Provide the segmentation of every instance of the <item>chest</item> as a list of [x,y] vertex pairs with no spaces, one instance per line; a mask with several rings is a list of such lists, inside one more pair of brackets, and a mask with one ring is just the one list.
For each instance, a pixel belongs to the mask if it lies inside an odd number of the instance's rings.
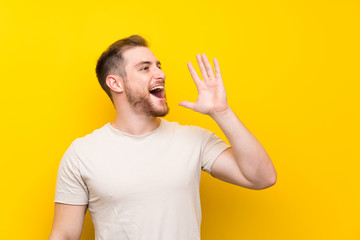
[[184,145],[180,148],[178,144],[166,145],[155,145],[150,144],[136,144],[124,147],[120,146],[115,147],[111,146],[105,151],[97,152],[93,152],[84,166],[84,181],[86,182],[90,196],[89,202],[104,201],[109,201],[136,202],[145,199],[163,198],[170,195],[187,194],[193,193],[199,189],[201,170],[199,158],[199,147],[192,145]]

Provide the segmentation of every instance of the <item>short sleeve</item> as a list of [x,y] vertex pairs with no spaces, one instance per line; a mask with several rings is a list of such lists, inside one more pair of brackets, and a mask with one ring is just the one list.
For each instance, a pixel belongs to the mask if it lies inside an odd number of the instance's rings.
[[201,160],[201,169],[206,172],[210,174],[212,165],[220,154],[224,151],[230,147],[226,142],[222,140],[216,135],[213,132],[203,129],[202,139]]
[[88,190],[86,185],[82,177],[79,167],[79,160],[78,156],[75,151],[74,142],[73,142],[62,157],[59,167],[58,172],[56,185],[55,198],[54,202],[61,203],[76,205],[88,205]]

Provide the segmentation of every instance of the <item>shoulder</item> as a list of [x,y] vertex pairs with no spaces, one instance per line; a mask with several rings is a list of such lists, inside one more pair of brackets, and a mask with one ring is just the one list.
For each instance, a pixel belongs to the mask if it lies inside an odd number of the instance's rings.
[[93,149],[100,145],[100,144],[104,142],[105,139],[108,139],[109,132],[108,131],[108,124],[106,124],[100,128],[94,130],[90,133],[82,137],[77,138],[72,142],[71,146],[73,147],[75,151],[82,151],[82,149]]
[[184,134],[192,136],[197,136],[202,137],[205,135],[209,135],[213,134],[212,132],[208,130],[198,126],[192,125],[187,125],[179,124],[178,122],[170,121],[163,119],[162,120],[162,124],[166,125],[165,126],[164,128],[168,130],[174,131],[174,133],[180,134]]

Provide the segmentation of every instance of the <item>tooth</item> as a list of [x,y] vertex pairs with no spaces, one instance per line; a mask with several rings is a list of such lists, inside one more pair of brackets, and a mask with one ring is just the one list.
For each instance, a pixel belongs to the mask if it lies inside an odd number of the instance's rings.
[[165,87],[161,86],[156,86],[150,89],[150,91],[152,91],[156,89],[163,89]]

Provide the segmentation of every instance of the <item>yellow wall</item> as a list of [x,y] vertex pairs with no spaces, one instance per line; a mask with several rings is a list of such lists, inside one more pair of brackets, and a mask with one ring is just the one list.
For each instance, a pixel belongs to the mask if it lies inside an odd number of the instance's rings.
[[[110,101],[98,85],[94,71],[96,60],[104,49],[117,39],[139,33],[147,38],[167,75],[167,96],[171,110],[166,119],[205,127],[224,137],[212,119],[176,106],[181,100],[196,100],[196,90],[186,66],[187,61],[195,62],[195,54],[199,52],[219,60],[230,104],[243,122],[257,137],[270,154],[278,172],[278,182],[273,188],[260,191],[249,190],[222,182],[205,173],[202,174],[201,193],[203,214],[202,240],[248,239],[302,239],[360,239],[359,146],[359,77],[360,49],[359,44],[360,2],[355,0],[333,1],[234,1],[164,1],[65,1],[0,1],[1,122],[0,213],[0,239],[47,239],[52,225],[54,191],[58,164],[63,154],[72,141],[113,120],[115,115]],[[94,234],[90,219],[86,218],[83,239],[92,239]]]

